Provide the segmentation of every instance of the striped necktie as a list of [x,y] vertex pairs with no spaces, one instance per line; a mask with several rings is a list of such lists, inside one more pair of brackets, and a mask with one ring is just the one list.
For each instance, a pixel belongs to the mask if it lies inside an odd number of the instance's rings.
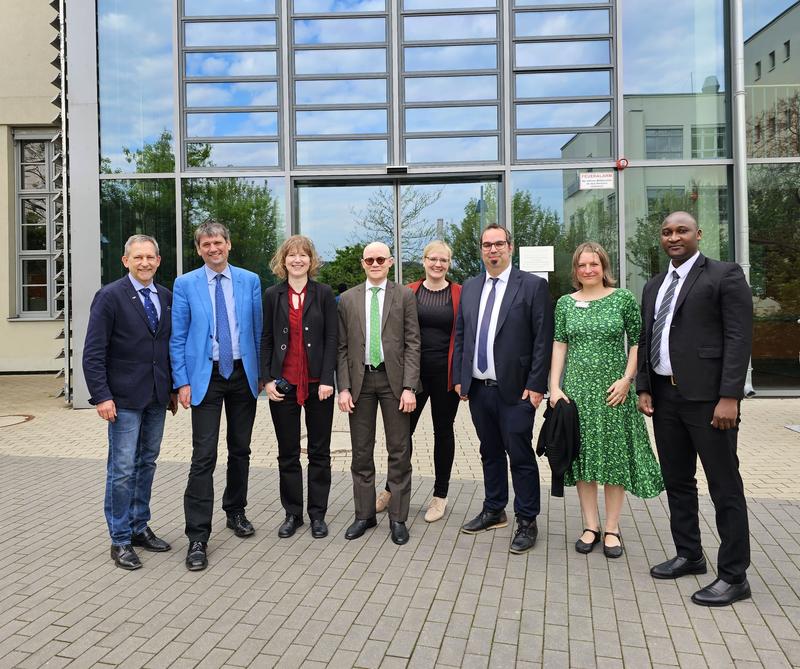
[[660,362],[660,353],[661,341],[665,323],[670,312],[674,295],[679,278],[679,274],[673,270],[672,275],[672,280],[665,293],[654,322],[651,341],[650,358],[652,368],[656,368]]

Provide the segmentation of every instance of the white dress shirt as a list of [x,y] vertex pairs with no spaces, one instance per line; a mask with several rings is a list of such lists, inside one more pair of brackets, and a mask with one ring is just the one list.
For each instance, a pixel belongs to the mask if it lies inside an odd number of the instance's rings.
[[482,322],[485,309],[492,286],[492,278],[487,271],[485,281],[481,295],[476,332],[475,345],[472,368],[472,377],[480,379],[497,379],[495,367],[493,344],[496,331],[499,312],[510,276],[511,270],[511,264],[497,277],[494,303],[490,319],[487,337],[487,361],[488,365],[486,371],[482,372],[477,367],[480,332],[480,326]]
[[159,320],[161,317],[161,307],[160,302],[156,288],[153,282],[147,287],[142,284],[129,273],[128,276],[133,286],[136,291],[140,301],[144,306],[144,298],[139,291],[144,288],[148,288],[150,292],[150,298],[155,307]]
[[[239,346],[239,330],[235,310],[235,302],[231,269],[229,265],[221,273],[223,277],[221,281],[223,293],[225,300],[232,345],[233,359],[237,360],[241,358]],[[208,280],[208,287],[212,310],[212,321],[214,330],[212,344],[212,356],[214,361],[219,361],[219,347],[216,334],[216,272],[205,265],[205,270]]]
[[656,299],[654,317],[658,314],[665,294],[670,284],[673,280],[673,271],[678,272],[679,278],[672,299],[672,303],[667,314],[662,333],[659,350],[660,351],[659,364],[653,369],[657,375],[669,376],[673,374],[669,352],[669,335],[674,313],[675,305],[686,278],[699,256],[699,250],[692,257],[676,268],[670,261],[666,275],[659,289]]
[[[377,287],[368,280],[366,281],[365,302],[366,327],[365,334],[365,353],[364,355],[365,365],[371,364],[370,359],[370,322],[371,306],[373,293],[372,288],[381,288],[378,292],[378,299],[380,318],[380,322],[383,323],[383,310],[387,284],[389,280],[385,279]],[[384,351],[381,337],[380,348],[380,353],[381,361],[384,362]]]

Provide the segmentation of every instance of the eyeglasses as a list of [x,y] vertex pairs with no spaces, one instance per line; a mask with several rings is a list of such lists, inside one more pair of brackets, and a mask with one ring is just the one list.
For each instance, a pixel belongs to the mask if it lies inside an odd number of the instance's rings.
[[437,257],[432,257],[426,256],[425,258],[431,263],[435,265],[436,264],[449,264],[450,260],[448,259]]
[[504,249],[508,243],[508,242],[504,240],[493,242],[482,242],[481,245],[482,249],[487,251],[494,247],[498,250]]
[[380,256],[381,257],[370,257],[362,259],[365,264],[371,267],[375,262],[380,266],[384,264],[389,258]]

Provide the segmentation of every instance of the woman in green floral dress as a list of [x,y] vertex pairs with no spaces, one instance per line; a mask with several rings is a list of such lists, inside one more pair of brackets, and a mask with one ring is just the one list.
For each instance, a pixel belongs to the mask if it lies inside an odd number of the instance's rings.
[[[615,282],[610,273],[608,255],[598,243],[586,242],[575,250],[572,265],[572,280],[577,292],[558,299],[555,314],[555,333],[550,376],[550,402],[553,407],[558,400],[574,401],[578,409],[581,442],[579,455],[565,475],[565,484],[577,486],[585,529],[575,545],[577,552],[589,553],[601,539],[598,499],[598,484],[604,485],[606,518],[602,539],[605,556],[612,558],[621,557],[623,551],[619,527],[619,518],[626,491],[643,498],[656,497],[664,488],[659,466],[653,454],[643,417],[637,411],[635,394],[631,389],[637,366],[637,348],[641,323],[640,309],[631,291],[613,288]],[[633,345],[625,356],[625,334]],[[563,390],[560,382],[564,371]]]

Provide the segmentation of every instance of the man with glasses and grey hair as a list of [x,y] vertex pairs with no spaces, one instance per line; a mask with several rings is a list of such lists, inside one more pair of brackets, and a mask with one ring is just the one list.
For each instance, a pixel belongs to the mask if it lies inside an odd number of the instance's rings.
[[83,356],[83,369],[91,400],[102,420],[107,421],[109,445],[104,508],[111,539],[111,557],[118,567],[129,570],[139,569],[143,566],[133,546],[156,552],[170,551],[170,544],[156,536],[149,527],[151,490],[161,443],[167,408],[176,413],[177,401],[172,391],[169,357],[172,292],[152,280],[161,262],[157,241],[152,236],[137,234],[126,241],[122,262],[128,271],[127,275],[101,288],[95,296],[91,306]]
[[392,495],[388,508],[391,540],[400,546],[408,542],[409,536],[405,523],[408,517],[411,491],[410,416],[416,406],[415,393],[419,383],[420,359],[420,335],[415,298],[411,290],[387,279],[393,261],[388,245],[375,241],[364,248],[361,264],[366,274],[366,281],[342,293],[339,303],[339,331],[337,384],[339,389],[338,402],[340,410],[349,414],[352,451],[351,471],[354,491],[355,519],[344,535],[349,540],[361,537],[367,529],[377,526],[374,453],[377,410],[380,405],[385,430],[388,459],[387,481]]

